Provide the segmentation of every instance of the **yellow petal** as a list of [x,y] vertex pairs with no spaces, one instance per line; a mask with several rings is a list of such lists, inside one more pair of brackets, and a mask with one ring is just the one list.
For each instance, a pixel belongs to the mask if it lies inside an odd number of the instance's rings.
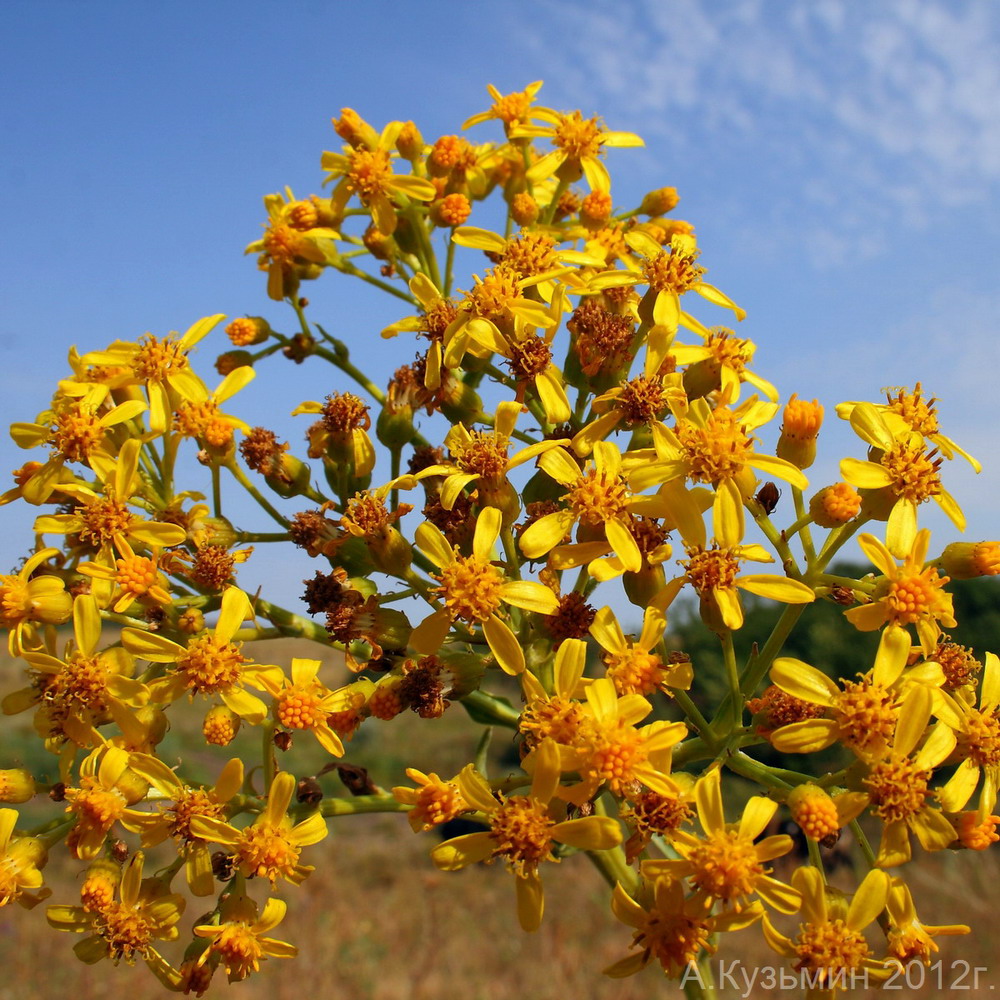
[[519,641],[510,628],[495,615],[491,616],[483,622],[483,629],[486,640],[500,667],[508,674],[515,675],[522,673],[525,668],[524,654]]

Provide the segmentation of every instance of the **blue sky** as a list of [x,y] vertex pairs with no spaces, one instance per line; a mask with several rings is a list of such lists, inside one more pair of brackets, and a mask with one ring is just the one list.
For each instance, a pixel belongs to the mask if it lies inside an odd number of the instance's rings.
[[[834,404],[845,399],[879,399],[882,387],[923,383],[939,400],[943,429],[985,463],[981,477],[952,462],[945,482],[967,510],[970,538],[996,537],[1000,463],[994,395],[1000,304],[1000,3],[883,0],[620,0],[614,5],[556,0],[489,5],[476,3],[173,2],[169,4],[33,2],[4,9],[0,168],[5,194],[5,240],[0,241],[0,380],[4,421],[29,420],[46,405],[71,343],[85,349],[185,327],[206,313],[263,314],[279,329],[289,326],[284,309],[266,299],[264,279],[242,249],[261,232],[262,195],[289,184],[298,195],[320,191],[319,152],[340,147],[329,120],[349,105],[378,127],[389,119],[415,119],[427,138],[456,131],[464,118],[488,105],[487,82],[506,92],[543,79],[542,104],[602,115],[610,128],[641,133],[645,149],[611,151],[616,202],[635,203],[647,189],[674,184],[683,196],[677,214],[695,224],[709,275],[750,314],[739,332],[758,343],[757,368],[789,392],[827,404],[827,461],[813,471],[816,485],[835,479],[837,453],[863,456],[853,436],[835,428]],[[331,277],[308,288],[316,318],[371,359],[381,382],[415,351],[410,341],[380,342],[377,331],[400,311]],[[341,389],[325,365],[268,367],[232,410],[299,435],[307,424],[286,418],[293,405]],[[31,541],[29,511],[4,507],[0,571],[12,566]],[[313,569],[304,564],[243,570],[241,584],[269,571],[294,584]],[[0,468],[13,469],[28,457],[6,440],[0,443]],[[211,358],[228,345],[221,333],[204,347],[203,376],[212,384]],[[936,548],[954,536],[946,521],[931,516]],[[484,126],[476,138],[498,138]]]

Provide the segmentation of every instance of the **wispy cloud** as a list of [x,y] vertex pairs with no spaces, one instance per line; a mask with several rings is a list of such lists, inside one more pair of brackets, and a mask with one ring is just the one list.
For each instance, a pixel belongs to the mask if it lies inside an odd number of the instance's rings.
[[879,227],[904,225],[918,230],[934,221],[934,210],[973,205],[996,196],[1000,173],[1000,3],[929,0],[883,0],[875,5],[846,0],[813,0],[801,4],[746,0],[629,0],[584,18],[569,0],[549,0],[545,5],[554,21],[564,26],[562,51],[569,53],[555,76],[616,110],[616,127],[639,127],[647,138],[671,143],[671,148],[744,158],[758,184],[765,178],[777,223],[806,209],[816,216],[812,254],[820,262],[835,262],[846,253],[875,254],[881,246]]

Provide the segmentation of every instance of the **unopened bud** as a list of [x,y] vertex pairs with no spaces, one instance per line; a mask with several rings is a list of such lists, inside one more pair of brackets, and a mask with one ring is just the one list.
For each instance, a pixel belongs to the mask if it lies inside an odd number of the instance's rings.
[[639,211],[652,217],[663,215],[673,210],[680,201],[676,187],[663,187],[649,192],[643,198]]
[[778,457],[793,464],[800,469],[808,468],[813,464],[816,454],[816,441],[823,421],[823,407],[815,400],[811,402],[798,399],[794,393],[784,409],[781,433],[776,449]]
[[861,509],[862,498],[847,483],[838,483],[821,489],[810,501],[809,513],[814,523],[823,528],[832,529],[853,520]]
[[789,794],[787,802],[793,819],[810,839],[819,841],[837,832],[839,825],[837,809],[833,800],[825,790],[815,784],[805,783],[794,788]]
[[28,770],[21,768],[0,770],[0,802],[7,803],[23,803],[29,801],[35,795],[35,785],[34,778]]
[[945,573],[953,579],[969,579],[982,576],[991,576],[1000,574],[1000,541],[983,541],[974,543],[951,543],[944,549],[939,562]]
[[227,746],[235,739],[241,724],[240,716],[224,705],[215,705],[210,708],[205,717],[202,730],[204,739],[210,744],[220,746]]

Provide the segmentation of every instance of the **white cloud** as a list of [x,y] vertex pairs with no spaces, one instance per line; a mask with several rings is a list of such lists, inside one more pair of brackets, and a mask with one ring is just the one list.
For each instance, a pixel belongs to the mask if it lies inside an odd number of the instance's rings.
[[[1000,3],[885,0],[873,5],[850,0],[813,0],[802,4],[755,0],[633,0],[616,4],[613,11],[581,15],[579,5],[562,0],[545,3],[554,23],[564,26],[563,45],[549,52],[543,37],[533,43],[552,60],[564,59],[552,75],[605,109],[612,127],[633,128],[676,149],[699,147],[707,154],[738,147],[758,171],[772,171],[774,188],[779,188],[773,211],[800,222],[804,205],[815,214],[814,227],[822,231],[811,250],[819,263],[839,259],[831,244],[901,223],[916,230],[928,225],[931,208],[953,208],[980,203],[996,196],[1000,171]],[[841,218],[845,199],[860,221],[845,227]],[[831,206],[829,191],[841,200]]]

